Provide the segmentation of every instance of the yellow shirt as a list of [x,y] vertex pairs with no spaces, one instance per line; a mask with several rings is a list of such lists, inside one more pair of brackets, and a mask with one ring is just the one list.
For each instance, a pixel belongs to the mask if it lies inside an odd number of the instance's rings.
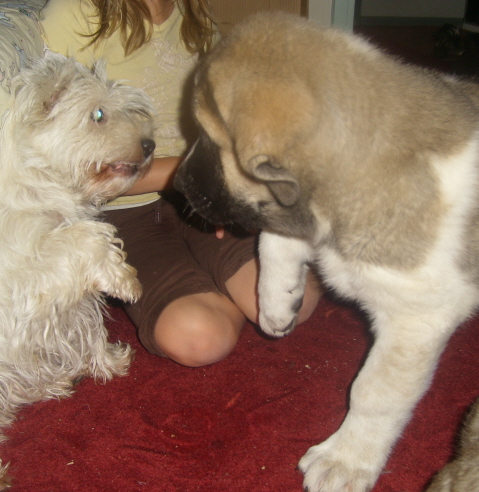
[[[49,0],[41,14],[41,20],[45,44],[50,50],[72,57],[90,67],[94,61],[102,57],[106,62],[108,77],[144,89],[152,99],[157,112],[157,118],[155,122],[155,157],[178,156],[184,152],[186,143],[180,129],[182,98],[186,82],[197,62],[197,56],[189,53],[181,40],[180,33],[182,16],[177,6],[169,18],[161,24],[153,26],[152,39],[129,56],[125,57],[118,30],[109,38],[103,41],[95,48],[91,46],[82,50],[90,39],[81,34],[90,34],[97,29],[97,19],[94,8],[88,0]],[[120,197],[109,203],[106,208],[121,208],[149,203],[158,197],[157,192],[143,195]]]

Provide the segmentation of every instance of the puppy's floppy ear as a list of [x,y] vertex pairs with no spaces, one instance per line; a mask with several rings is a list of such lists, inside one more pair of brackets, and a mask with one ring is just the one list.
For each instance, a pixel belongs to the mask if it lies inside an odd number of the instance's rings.
[[281,166],[279,162],[272,156],[263,154],[252,157],[248,162],[250,171],[255,178],[265,183],[278,203],[286,207],[294,205],[299,198],[300,192],[300,187],[298,181],[290,171]]
[[287,162],[298,153],[297,146],[315,129],[315,119],[314,102],[310,93],[298,79],[275,79],[265,78],[255,73],[250,78],[249,82],[243,84],[229,95],[231,102],[227,105],[228,99],[225,95],[219,105],[219,112],[225,122],[234,145],[240,165],[246,173],[265,184],[280,205],[290,207],[298,202],[300,195],[300,181],[295,173],[293,163]]

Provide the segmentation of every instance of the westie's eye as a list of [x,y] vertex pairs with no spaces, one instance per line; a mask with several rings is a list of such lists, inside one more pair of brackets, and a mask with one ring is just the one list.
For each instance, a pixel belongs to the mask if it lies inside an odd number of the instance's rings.
[[94,122],[99,123],[103,121],[105,117],[103,110],[100,108],[91,113],[90,117]]

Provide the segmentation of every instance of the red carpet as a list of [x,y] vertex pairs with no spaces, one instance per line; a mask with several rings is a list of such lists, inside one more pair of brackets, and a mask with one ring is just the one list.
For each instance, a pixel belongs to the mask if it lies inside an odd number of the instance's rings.
[[[101,386],[88,379],[83,381],[72,398],[38,403],[21,411],[15,424],[7,433],[9,440],[1,446],[1,457],[10,461],[15,480],[12,492],[301,492],[302,475],[296,468],[297,462],[310,446],[323,440],[336,430],[345,414],[349,387],[366,353],[369,342],[365,321],[359,311],[326,297],[321,302],[312,318],[288,337],[280,340],[266,340],[247,324],[236,350],[224,361],[206,368],[192,369],[147,354],[136,341],[134,330],[121,309],[112,308],[113,322],[109,323],[111,338],[130,342],[138,351],[129,375]],[[374,492],[418,492],[451,455],[455,431],[465,410],[479,393],[479,317],[468,322],[455,334],[443,356],[431,389],[416,411],[376,487]]]

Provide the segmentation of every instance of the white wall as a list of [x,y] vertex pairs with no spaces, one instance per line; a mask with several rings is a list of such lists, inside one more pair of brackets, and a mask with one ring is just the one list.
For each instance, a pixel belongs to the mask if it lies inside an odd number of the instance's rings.
[[361,16],[366,17],[426,17],[430,18],[434,17],[445,18],[463,18],[465,11],[466,0],[370,0],[362,0],[361,9]]
[[333,8],[333,0],[309,0],[308,9],[308,15],[309,19],[314,21],[322,26],[326,27],[330,26],[332,22]]
[[328,27],[332,25],[348,30],[352,30],[353,26],[355,9],[355,0],[309,0],[308,11],[308,18],[323,26]]

